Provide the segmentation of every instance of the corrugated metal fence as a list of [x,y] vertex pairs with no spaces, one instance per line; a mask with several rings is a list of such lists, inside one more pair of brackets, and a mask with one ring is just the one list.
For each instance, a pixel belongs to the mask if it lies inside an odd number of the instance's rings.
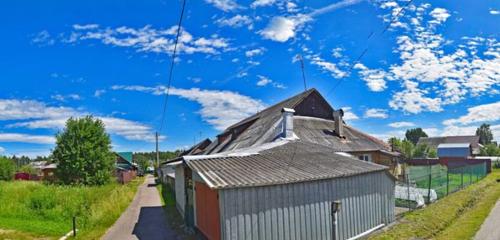
[[340,200],[342,205],[338,217],[338,239],[347,239],[357,235],[382,224],[388,224],[394,220],[394,181],[384,172],[373,172],[373,173],[334,179],[272,186],[240,188],[220,190],[219,195],[221,214],[222,239],[289,239],[296,240],[319,239],[331,239],[331,201]]

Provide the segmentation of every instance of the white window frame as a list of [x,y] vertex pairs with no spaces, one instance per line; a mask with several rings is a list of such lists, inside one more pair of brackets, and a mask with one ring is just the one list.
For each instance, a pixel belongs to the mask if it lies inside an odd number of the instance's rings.
[[372,159],[371,154],[361,154],[363,155],[358,155],[358,159],[361,160],[369,162],[372,162]]

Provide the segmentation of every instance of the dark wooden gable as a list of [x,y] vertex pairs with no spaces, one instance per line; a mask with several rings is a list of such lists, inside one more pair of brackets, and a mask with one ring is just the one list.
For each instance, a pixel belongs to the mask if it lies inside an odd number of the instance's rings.
[[313,91],[304,99],[298,104],[294,107],[295,115],[316,117],[320,118],[333,120],[333,109],[325,99],[317,91]]

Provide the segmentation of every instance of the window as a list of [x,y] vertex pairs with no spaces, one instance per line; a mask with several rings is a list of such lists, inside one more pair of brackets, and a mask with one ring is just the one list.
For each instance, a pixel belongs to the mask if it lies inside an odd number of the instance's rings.
[[363,155],[359,155],[358,158],[360,160],[366,161],[368,162],[372,162],[371,154],[361,154]]

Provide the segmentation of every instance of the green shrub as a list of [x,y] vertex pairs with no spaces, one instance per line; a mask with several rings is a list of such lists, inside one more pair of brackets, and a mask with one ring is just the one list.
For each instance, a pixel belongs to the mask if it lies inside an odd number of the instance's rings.
[[13,177],[15,172],[15,165],[12,161],[5,157],[1,156],[0,157],[0,181],[3,180],[7,181],[12,180]]

